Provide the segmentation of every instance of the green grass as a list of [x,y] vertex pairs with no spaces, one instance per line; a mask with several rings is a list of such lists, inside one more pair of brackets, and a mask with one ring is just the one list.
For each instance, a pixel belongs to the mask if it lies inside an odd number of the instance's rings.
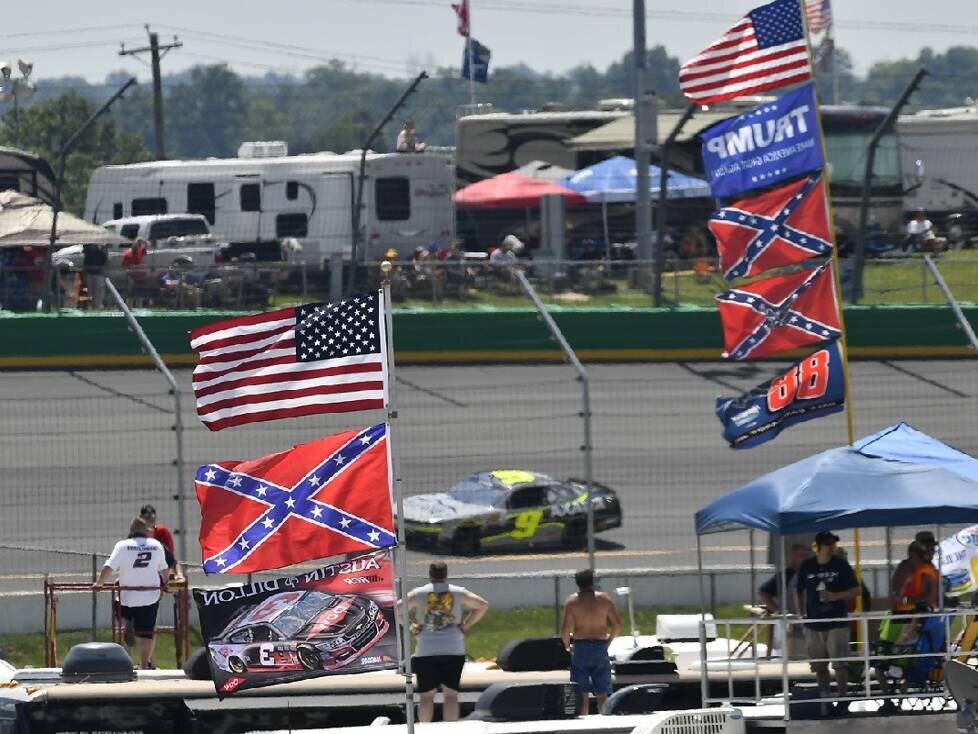
[[[468,657],[478,660],[495,658],[506,643],[516,638],[552,636],[559,633],[557,614],[552,607],[538,607],[519,610],[490,610],[466,637]],[[20,634],[16,635],[0,635],[0,650],[4,659],[16,667],[40,667],[44,664],[43,637],[39,634]],[[635,622],[642,635],[655,633],[655,615],[669,613],[695,613],[699,610],[692,607],[658,607],[635,609]],[[91,631],[61,631],[56,639],[59,662],[73,645],[91,641]],[[173,640],[168,634],[157,637],[156,661],[158,668],[176,668]],[[740,605],[722,605],[717,610],[718,618],[743,618],[745,613]],[[622,634],[630,633],[627,612],[622,606],[619,610],[622,618]],[[201,644],[199,627],[191,630],[191,649]],[[98,641],[111,641],[110,632],[102,629],[97,636]],[[734,627],[732,633],[735,638],[742,633],[742,628]]]
[[[920,254],[866,263],[864,278],[864,296],[861,302],[866,305],[944,303],[944,299]],[[730,287],[718,273],[707,279],[696,276],[691,269],[664,273],[662,279],[664,305],[685,305],[714,306],[714,295]],[[640,288],[630,289],[625,277],[616,277],[610,281],[616,288],[615,292],[590,294],[576,292],[552,294],[541,291],[541,298],[548,304],[578,305],[592,307],[646,307],[651,305],[651,295]],[[957,300],[963,302],[978,302],[978,251],[968,250],[946,254],[935,261]],[[501,308],[528,307],[528,300],[519,292],[505,293],[487,290],[472,290],[467,299],[445,297],[437,307],[450,308]],[[430,298],[410,297],[394,304],[397,310],[428,309],[435,307]],[[292,305],[302,299],[295,295],[277,295],[272,300],[272,306]],[[326,293],[309,293],[307,298],[327,298]]]

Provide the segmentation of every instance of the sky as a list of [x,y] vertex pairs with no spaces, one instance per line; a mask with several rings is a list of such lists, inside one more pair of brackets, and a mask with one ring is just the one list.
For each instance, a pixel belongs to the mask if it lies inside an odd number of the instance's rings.
[[[335,56],[362,70],[402,78],[419,70],[459,64],[462,48],[449,0],[278,0],[259,4],[253,0],[169,0],[164,4],[99,0],[47,0],[40,6],[19,3],[5,7],[2,57],[13,63],[19,56],[33,61],[36,79],[73,75],[101,83],[109,72],[125,70],[144,80],[150,75],[146,62],[118,55],[120,41],[131,47],[147,45],[144,24],[149,23],[164,43],[177,36],[184,46],[169,53],[163,61],[164,74],[196,65],[225,62],[241,74],[258,75],[277,71],[297,73]],[[493,65],[524,63],[538,70],[561,72],[583,62],[603,69],[632,46],[631,0],[471,0],[472,35],[493,51]],[[978,18],[974,0],[833,0],[837,44],[851,52],[860,74],[876,61],[915,56],[926,45],[940,52],[953,45],[978,45]],[[747,0],[646,0],[647,46],[662,45],[683,61],[713,40],[754,4]],[[886,7],[886,18],[874,17],[879,7]]]

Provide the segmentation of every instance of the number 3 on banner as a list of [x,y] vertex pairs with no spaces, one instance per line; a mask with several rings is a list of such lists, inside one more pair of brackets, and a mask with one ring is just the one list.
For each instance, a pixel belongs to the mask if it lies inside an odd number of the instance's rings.
[[773,413],[784,409],[796,399],[812,399],[820,397],[825,394],[828,385],[829,365],[829,350],[820,350],[807,358],[771,383],[767,395],[768,411]]

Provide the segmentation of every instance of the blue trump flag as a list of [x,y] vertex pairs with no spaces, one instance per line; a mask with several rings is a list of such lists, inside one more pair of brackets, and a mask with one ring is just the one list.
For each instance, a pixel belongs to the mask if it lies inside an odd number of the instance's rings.
[[463,51],[463,60],[462,64],[461,77],[466,79],[470,78],[470,70],[469,66],[470,56],[469,45],[472,45],[472,56],[474,71],[472,78],[474,82],[486,83],[488,76],[488,69],[491,55],[491,51],[470,36],[466,38],[466,42]]
[[784,428],[822,416],[843,411],[845,393],[841,350],[838,342],[834,341],[794,364],[780,376],[757,387],[737,398],[716,398],[716,413],[724,427],[723,435],[733,449],[749,448],[770,440],[777,436]]
[[714,197],[720,198],[767,186],[819,168],[823,167],[822,149],[818,131],[817,111],[813,84],[807,84],[797,90],[731,119],[716,125],[702,133],[702,154],[705,173]]

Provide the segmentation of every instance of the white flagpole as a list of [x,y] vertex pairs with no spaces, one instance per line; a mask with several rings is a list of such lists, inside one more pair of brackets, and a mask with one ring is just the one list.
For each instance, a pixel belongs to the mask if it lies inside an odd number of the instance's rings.
[[469,68],[469,89],[471,113],[474,113],[475,97],[475,70],[474,66],[475,58],[472,31],[472,1],[468,0],[466,7],[467,16],[466,21],[468,34],[466,40]]
[[407,551],[405,531],[402,482],[398,444],[395,438],[398,415],[394,398],[394,353],[392,329],[392,311],[389,274],[392,267],[391,262],[384,260],[381,265],[383,276],[383,301],[385,325],[385,344],[387,368],[387,402],[388,445],[391,461],[396,509],[398,545],[395,550],[395,566],[400,588],[402,656],[402,671],[405,678],[405,710],[407,734],[414,734],[414,695],[411,659],[411,643],[408,601]]

